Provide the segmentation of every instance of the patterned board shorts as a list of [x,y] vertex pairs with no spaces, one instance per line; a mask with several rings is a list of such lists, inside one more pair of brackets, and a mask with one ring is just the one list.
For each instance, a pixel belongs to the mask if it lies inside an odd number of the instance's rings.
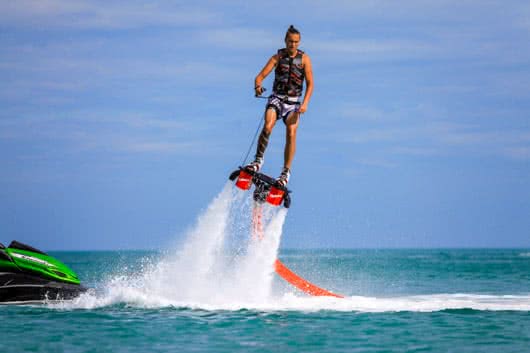
[[300,102],[297,100],[291,100],[292,98],[288,100],[282,96],[271,95],[268,100],[267,104],[266,109],[267,110],[271,108],[275,110],[277,114],[277,119],[282,119],[285,123],[285,121],[289,116],[292,112],[297,112],[300,106]]

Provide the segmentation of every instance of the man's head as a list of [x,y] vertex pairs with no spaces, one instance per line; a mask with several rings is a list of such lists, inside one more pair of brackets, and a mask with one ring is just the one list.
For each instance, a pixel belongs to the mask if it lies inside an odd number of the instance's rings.
[[301,35],[299,31],[292,25],[288,28],[288,29],[285,36],[285,41],[286,47],[289,53],[289,54],[294,55],[296,52],[300,43]]

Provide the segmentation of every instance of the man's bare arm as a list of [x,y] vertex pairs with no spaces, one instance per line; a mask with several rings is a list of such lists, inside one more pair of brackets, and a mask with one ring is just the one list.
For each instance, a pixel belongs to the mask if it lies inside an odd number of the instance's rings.
[[278,62],[277,55],[273,55],[266,64],[256,77],[255,80],[255,91],[256,95],[260,95],[262,94],[264,90],[261,86],[263,81],[270,73],[274,68]]
[[310,57],[306,54],[304,54],[302,61],[304,68],[306,87],[304,98],[299,110],[302,114],[306,112],[309,101],[310,101],[313,90],[313,78],[311,62]]

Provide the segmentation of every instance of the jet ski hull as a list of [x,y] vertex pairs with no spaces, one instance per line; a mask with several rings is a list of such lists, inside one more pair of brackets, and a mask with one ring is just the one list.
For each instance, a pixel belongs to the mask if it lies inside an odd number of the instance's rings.
[[59,282],[23,273],[0,272],[0,303],[25,302],[38,302],[49,301],[70,300],[87,291],[87,288],[81,285]]

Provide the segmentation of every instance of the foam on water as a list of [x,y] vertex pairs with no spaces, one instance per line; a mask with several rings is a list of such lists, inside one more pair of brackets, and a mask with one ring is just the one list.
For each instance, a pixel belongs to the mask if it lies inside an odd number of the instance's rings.
[[468,309],[482,311],[530,311],[530,295],[498,295],[460,294],[445,294],[423,295],[392,297],[375,297],[355,296],[343,298],[299,296],[291,293],[275,298],[270,297],[261,302],[254,300],[227,300],[223,302],[219,301],[185,301],[153,295],[128,287],[122,287],[104,296],[98,296],[91,294],[85,294],[73,301],[50,304],[51,307],[66,309],[90,309],[124,303],[131,306],[142,308],[186,307],[186,308],[216,311],[221,310],[236,311],[244,309],[263,311],[293,311],[312,312],[324,310],[347,312],[429,312]]
[[280,304],[283,310],[294,310],[307,311],[324,310],[370,312],[397,312],[401,311],[422,312],[430,312],[446,310],[468,309],[477,310],[500,311],[530,311],[530,295],[517,296],[499,295],[455,294],[435,294],[433,295],[421,295],[394,297],[384,297],[380,298],[374,297],[354,296],[342,299],[336,298],[315,297],[302,299],[293,295],[286,295],[281,299]]

